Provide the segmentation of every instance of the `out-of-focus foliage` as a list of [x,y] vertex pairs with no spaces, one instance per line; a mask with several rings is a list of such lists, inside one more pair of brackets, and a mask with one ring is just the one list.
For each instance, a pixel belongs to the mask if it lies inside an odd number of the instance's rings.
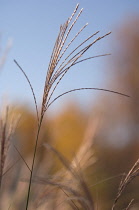
[[[87,125],[87,117],[76,104],[71,103],[71,104],[62,111],[55,116],[51,118],[47,117],[42,126],[41,133],[41,135],[39,143],[41,146],[42,142],[47,142],[51,141],[51,142],[62,154],[71,159],[76,152],[84,136],[85,129]],[[18,113],[22,113],[20,123],[17,129],[16,137],[18,142],[20,142],[21,150],[23,150],[23,152],[28,153],[32,152],[34,141],[36,134],[36,128],[37,124],[36,117],[33,113],[28,110],[23,108],[20,108],[15,111]]]
[[[126,93],[132,97],[129,99],[125,99],[118,97],[111,97],[106,100],[106,106],[109,111],[105,110],[104,121],[105,119],[104,125],[108,126],[107,125],[107,119],[111,120],[110,121],[109,126],[112,126],[112,130],[110,129],[109,135],[112,140],[118,144],[124,145],[124,142],[138,142],[139,135],[138,131],[139,117],[139,86],[139,29],[137,26],[139,23],[139,18],[134,19],[129,21],[124,24],[119,30],[117,34],[117,40],[114,44],[116,49],[114,53],[113,59],[110,66],[112,69],[114,75],[110,82],[110,87],[121,91]],[[115,138],[120,138],[118,139]]]
[[57,149],[68,158],[71,158],[76,152],[80,144],[83,139],[85,130],[87,123],[87,116],[86,118],[85,113],[82,112],[76,104],[69,104],[69,106],[59,114],[56,116],[55,116],[51,122],[51,127],[53,138],[54,144],[55,144]]

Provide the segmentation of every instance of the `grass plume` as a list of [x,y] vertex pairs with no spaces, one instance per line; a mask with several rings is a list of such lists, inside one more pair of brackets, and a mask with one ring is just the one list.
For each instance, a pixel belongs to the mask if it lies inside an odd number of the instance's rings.
[[[87,37],[86,39],[81,41],[79,45],[78,45],[66,55],[66,53],[70,48],[71,45],[76,44],[75,41],[78,37],[85,29],[87,27],[88,23],[87,23],[75,34],[71,40],[67,44],[67,40],[72,30],[75,26],[83,11],[81,8],[78,13],[79,5],[78,3],[71,16],[66,20],[64,24],[60,26],[60,29],[55,43],[52,52],[46,76],[41,106],[40,115],[39,114],[36,98],[32,85],[24,70],[21,67],[15,59],[14,61],[24,75],[31,89],[33,96],[36,109],[38,126],[37,131],[34,149],[32,161],[32,165],[30,171],[31,171],[29,181],[29,185],[28,189],[27,196],[26,210],[28,210],[31,191],[31,187],[33,178],[33,174],[38,144],[40,132],[41,127],[45,112],[50,106],[55,101],[62,96],[74,91],[83,90],[98,90],[110,92],[126,96],[129,97],[125,94],[123,94],[116,91],[108,90],[100,88],[79,88],[68,91],[58,96],[52,100],[52,97],[56,89],[61,81],[69,70],[77,64],[96,57],[106,56],[107,54],[92,56],[86,58],[82,58],[88,50],[96,43],[110,34],[112,32],[109,32],[92,40],[99,32],[99,31],[96,32]],[[82,176],[80,178],[82,177],[82,186],[86,192],[86,196],[90,196],[89,191],[86,185]],[[51,150],[56,153],[56,149],[55,151],[52,147]],[[80,203],[84,199],[80,198]],[[93,206],[93,201],[89,198],[92,204]],[[74,170],[68,169],[74,173]],[[60,159],[59,153],[57,154]],[[65,165],[66,167],[66,162]]]

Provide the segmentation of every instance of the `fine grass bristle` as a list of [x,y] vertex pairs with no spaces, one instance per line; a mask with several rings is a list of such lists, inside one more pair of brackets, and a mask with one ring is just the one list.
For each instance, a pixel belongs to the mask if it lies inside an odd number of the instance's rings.
[[21,71],[25,77],[29,85],[32,92],[33,97],[36,109],[37,119],[38,125],[39,123],[39,116],[37,102],[34,90],[30,81],[27,75],[23,69],[21,67],[15,59],[14,61]]
[[[116,205],[123,193],[126,187],[138,176],[139,176],[139,159],[138,159],[133,166],[129,171],[127,175],[126,174],[125,178],[122,179],[120,184],[119,187],[118,192],[113,205],[112,208],[112,210],[114,210],[116,206]],[[131,205],[133,201],[133,199],[132,199],[129,204],[127,208],[125,209],[129,209],[129,208]]]
[[[51,57],[47,73],[44,89],[42,104],[41,112],[41,116],[43,119],[44,114],[47,109],[49,105],[50,100],[54,92],[58,85],[61,81],[68,70],[78,62],[82,62],[93,57],[91,57],[78,61],[92,45],[96,43],[96,42],[110,34],[111,32],[108,33],[103,36],[99,37],[92,42],[88,44],[84,47],[80,49],[81,46],[87,42],[94,36],[98,33],[98,31],[94,33],[86,39],[83,41],[69,53],[63,61],[60,61],[65,54],[65,53],[69,48],[70,46],[84,29],[85,29],[88,24],[85,24],[75,35],[67,45],[66,46],[66,41],[73,27],[76,23],[80,16],[83,10],[84,9],[81,9],[73,22],[70,24],[79,6],[77,4],[76,8],[70,18],[60,27],[60,31],[56,40]],[[56,81],[56,83],[54,87],[53,86]]]

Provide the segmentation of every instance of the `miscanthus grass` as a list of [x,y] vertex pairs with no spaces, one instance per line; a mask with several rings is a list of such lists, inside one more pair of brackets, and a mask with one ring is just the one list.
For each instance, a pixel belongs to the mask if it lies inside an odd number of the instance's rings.
[[[67,40],[72,30],[75,26],[83,11],[83,9],[79,10],[79,5],[78,3],[72,14],[60,28],[55,44],[53,48],[48,68],[46,76],[42,101],[41,110],[39,115],[39,112],[35,95],[32,85],[28,77],[25,72],[21,67],[15,59],[14,61],[22,72],[27,80],[30,86],[33,96],[35,104],[37,117],[38,126],[33,155],[32,164],[30,170],[30,174],[28,191],[27,195],[26,210],[29,208],[29,204],[31,193],[31,188],[32,184],[34,167],[36,158],[36,155],[39,138],[40,131],[42,123],[45,113],[48,109],[56,100],[64,95],[74,91],[83,90],[99,90],[111,92],[125,96],[129,97],[125,94],[114,91],[98,88],[79,88],[67,91],[58,96],[52,100],[52,97],[56,89],[61,81],[69,70],[77,64],[96,57],[106,56],[110,54],[104,54],[100,55],[92,56],[85,58],[83,57],[88,50],[96,43],[110,34],[111,32],[106,33],[102,36],[98,36],[99,31],[96,32],[87,37],[86,39],[81,41],[77,47],[75,41],[80,34],[81,34],[88,24],[85,24],[73,37],[69,43]],[[84,189],[91,202],[92,207],[89,207],[89,209],[93,209],[93,201],[89,193],[85,183],[82,178],[81,182]],[[50,145],[49,148],[59,157],[59,153],[53,148]],[[67,54],[68,50],[69,50],[71,45],[75,45],[76,47]],[[72,203],[75,209],[77,209],[75,205]],[[67,165],[63,162],[66,168]],[[83,197],[80,201],[82,202]],[[95,35],[97,37],[94,39]],[[61,162],[63,159],[61,157]],[[79,178],[79,175],[76,176]]]

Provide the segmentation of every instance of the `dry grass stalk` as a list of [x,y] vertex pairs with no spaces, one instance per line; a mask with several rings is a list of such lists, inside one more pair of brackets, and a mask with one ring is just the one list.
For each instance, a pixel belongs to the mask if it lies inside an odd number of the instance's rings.
[[34,91],[29,79],[24,71],[19,65],[16,60],[15,62],[24,75],[28,82],[30,86],[33,95],[36,108],[38,123],[38,130],[37,132],[35,144],[33,157],[29,185],[28,193],[27,198],[27,202],[26,209],[28,209],[28,205],[29,201],[32,178],[35,160],[38,142],[40,130],[43,118],[45,113],[47,109],[50,105],[50,100],[54,92],[58,85],[70,68],[79,62],[82,62],[88,59],[92,59],[90,58],[92,57],[79,60],[90,48],[94,44],[101,39],[105,37],[111,33],[111,32],[99,37],[90,43],[86,44],[86,46],[82,47],[85,43],[89,41],[92,37],[96,35],[98,32],[97,32],[93,34],[83,41],[73,50],[68,54],[69,55],[62,60],[61,60],[65,54],[65,53],[69,48],[69,47],[75,40],[79,35],[85,28],[87,25],[86,23],[75,35],[67,45],[66,42],[72,29],[75,25],[81,14],[83,10],[82,8],[77,15],[73,21],[73,19],[79,7],[79,3],[72,14],[63,25],[60,26],[60,31],[57,38],[54,46],[49,64],[45,82],[43,97],[42,101],[41,114],[40,119],[39,117],[36,99]]
[[[83,174],[87,167],[91,166],[96,162],[96,158],[94,156],[92,148],[93,144],[93,140],[97,130],[99,121],[97,120],[91,119],[88,124],[84,137],[82,143],[79,148],[77,153],[74,157],[71,163],[71,166],[69,167],[73,168],[77,176],[73,176],[68,169],[64,174],[64,181],[69,180],[71,184],[69,185],[72,187],[76,190],[83,194],[84,199],[87,201],[89,210],[90,209],[94,209],[94,203],[90,191],[86,182]],[[77,196],[76,198],[75,196],[73,201],[74,201],[78,200]],[[69,199],[73,200],[72,199],[71,196]]]
[[[122,195],[125,189],[131,182],[132,181],[138,176],[139,176],[139,159],[138,159],[128,173],[125,178],[121,180],[121,182],[119,186],[118,192],[113,205],[112,208],[112,210],[114,210],[116,205],[118,201]],[[128,206],[127,208],[129,208]]]
[[79,148],[77,153],[74,157],[71,163],[72,167],[74,168],[78,167],[77,166],[78,163],[80,166],[81,171],[83,171],[87,168],[92,165],[96,162],[96,158],[94,156],[93,149],[92,149],[94,141],[93,141],[97,131],[99,123],[99,120],[97,119],[93,119],[91,118],[88,123],[84,137],[82,142]]
[[7,153],[9,146],[9,142],[6,141],[7,129],[7,125],[8,111],[8,107],[6,111],[6,117],[5,115],[4,119],[1,119],[0,124],[0,157],[1,155],[0,162],[0,187],[1,185],[2,178],[4,167],[5,161]]
[[16,115],[9,114],[9,108],[7,107],[5,114],[0,120],[0,187],[1,185],[2,178],[5,173],[4,170],[5,166],[6,158],[7,157],[10,144],[10,141],[14,133],[17,126],[17,124],[19,120],[20,116],[14,116]]
[[125,210],[129,210],[134,200],[135,199],[131,199],[130,203],[128,205]]
[[101,88],[79,88],[71,90],[70,90],[63,93],[59,95],[55,98],[47,105],[47,110],[55,101],[63,96],[72,92],[84,90],[95,90],[99,91],[97,90],[102,91],[109,92],[117,94],[122,96],[129,97],[131,97],[129,95],[115,91]]
[[33,87],[32,86],[32,85],[27,75],[23,69],[21,67],[15,59],[14,61],[21,71],[25,77],[29,85],[32,92],[33,97],[35,105],[37,117],[38,126],[39,124],[39,116],[37,102]]
[[[96,160],[93,154],[92,146],[95,133],[98,126],[98,120],[90,120],[86,130],[84,138],[81,145],[78,150],[78,151],[71,162],[70,162],[60,153],[54,148],[48,144],[44,144],[45,147],[53,152],[60,160],[63,164],[65,171],[63,168],[60,172],[59,171],[55,177],[45,177],[47,178],[36,177],[35,180],[36,182],[41,183],[45,182],[46,186],[46,188],[41,194],[38,198],[36,204],[37,208],[41,206],[41,205],[45,206],[46,204],[50,203],[50,199],[48,200],[47,201],[47,197],[51,198],[55,204],[55,209],[59,210],[60,209],[68,209],[68,205],[69,206],[73,209],[80,209],[80,207],[82,207],[86,209],[94,209],[94,205],[91,193],[85,180],[83,176],[83,173],[87,167],[91,166]],[[57,189],[56,191],[56,187],[57,185]]]
[[[75,18],[76,19],[73,19],[77,12],[79,7],[78,3],[75,9],[72,14],[63,25],[60,26],[60,30],[53,49],[50,60],[47,72],[44,88],[42,103],[40,117],[39,117],[36,99],[34,91],[29,79],[24,71],[19,65],[16,60],[15,62],[24,75],[28,82],[30,86],[33,95],[36,108],[37,117],[38,123],[38,127],[35,144],[34,149],[32,164],[30,177],[29,181],[29,185],[27,199],[26,210],[28,209],[29,200],[32,180],[35,161],[37,148],[39,137],[41,126],[45,112],[52,103],[62,96],[66,94],[74,91],[87,89],[96,90],[100,90],[121,94],[115,91],[111,91],[103,89],[93,88],[80,88],[68,91],[58,96],[52,100],[51,99],[55,90],[65,75],[69,70],[72,67],[80,62],[82,62],[92,58],[97,57],[108,55],[108,54],[93,56],[87,58],[81,59],[83,56],[95,43],[109,35],[112,32],[109,32],[104,35],[99,37],[92,41],[91,39],[100,32],[98,31],[96,32],[91,35],[84,40],[78,45],[70,52],[69,51],[67,57],[65,53],[69,50],[69,47],[73,44],[76,39],[86,27],[89,24],[85,24],[74,36],[66,45],[66,43],[70,33],[78,20],[83,10],[84,9],[81,9]],[[120,94],[122,95],[126,96],[128,95]],[[67,170],[71,170],[71,166],[70,168]]]

